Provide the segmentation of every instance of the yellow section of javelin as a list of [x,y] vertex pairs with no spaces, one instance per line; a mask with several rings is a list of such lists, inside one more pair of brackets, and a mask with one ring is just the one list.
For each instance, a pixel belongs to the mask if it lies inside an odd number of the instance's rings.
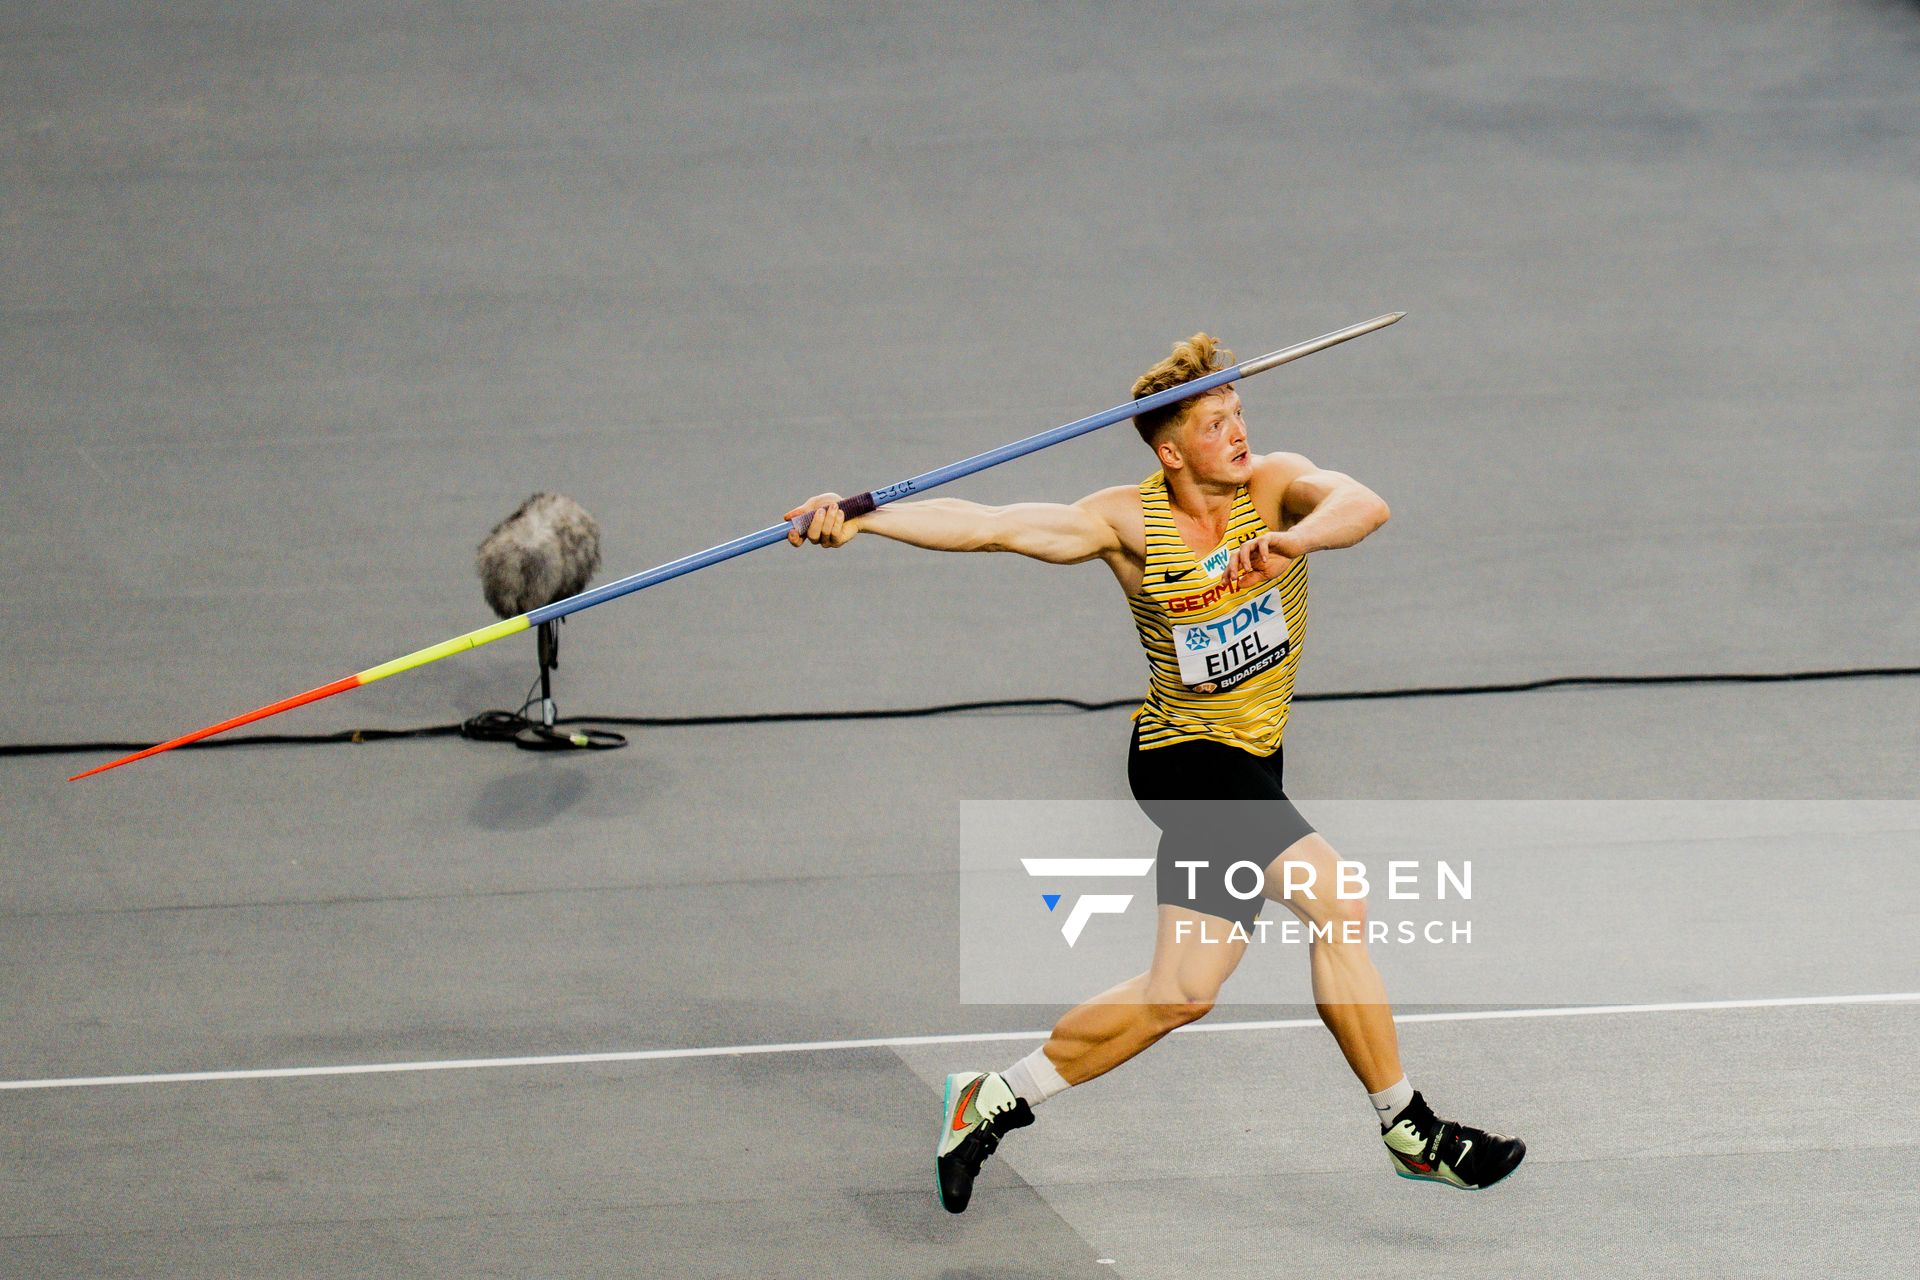
[[362,686],[529,629],[529,617],[523,614],[465,634],[358,673],[356,678]]

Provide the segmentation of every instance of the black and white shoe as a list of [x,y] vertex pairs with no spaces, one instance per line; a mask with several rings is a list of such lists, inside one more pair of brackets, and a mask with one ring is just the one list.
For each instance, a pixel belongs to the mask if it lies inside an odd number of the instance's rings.
[[1034,1117],[1028,1102],[1015,1096],[1001,1074],[969,1072],[947,1076],[940,1138],[936,1150],[936,1167],[941,1203],[950,1213],[962,1213],[969,1203],[973,1183],[987,1157],[991,1155],[1006,1132],[1033,1124]]
[[1381,1135],[1396,1173],[1403,1178],[1432,1181],[1467,1190],[1480,1190],[1502,1180],[1520,1164],[1527,1150],[1522,1140],[1493,1133],[1437,1118],[1418,1091],[1411,1102]]

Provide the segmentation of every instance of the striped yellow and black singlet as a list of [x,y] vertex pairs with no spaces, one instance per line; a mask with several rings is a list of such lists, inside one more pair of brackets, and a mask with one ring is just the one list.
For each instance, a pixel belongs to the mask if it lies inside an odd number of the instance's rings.
[[[1226,560],[1237,545],[1269,530],[1243,485],[1236,495],[1227,530],[1217,549],[1197,559],[1173,525],[1164,473],[1156,472],[1139,485],[1147,548],[1141,588],[1128,599],[1151,671],[1148,698],[1135,714],[1142,751],[1187,740],[1212,740],[1267,757],[1280,747],[1307,620],[1307,562],[1303,556],[1280,578],[1228,593],[1224,578]],[[1189,667],[1183,677],[1180,651],[1185,650]]]

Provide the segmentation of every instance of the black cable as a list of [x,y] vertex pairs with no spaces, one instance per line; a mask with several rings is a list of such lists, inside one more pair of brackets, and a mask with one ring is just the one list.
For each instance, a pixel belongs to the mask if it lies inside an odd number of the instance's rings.
[[[1920,675],[1920,667],[1881,667],[1773,673],[1722,673],[1552,677],[1529,681],[1478,685],[1420,686],[1391,689],[1295,693],[1295,702],[1333,702],[1477,695],[1534,691],[1560,687],[1740,683],[1765,683]],[[600,722],[641,727],[681,727],[813,721],[903,719],[973,711],[1057,708],[1086,712],[1134,708],[1143,698],[1137,696],[1094,702],[1064,697],[1006,699],[940,704],[916,708],[738,714],[679,717],[587,717]]]
[[512,741],[535,723],[526,715],[527,709],[539,701],[535,694],[540,682],[537,675],[518,709],[514,711],[491,710],[480,713],[453,727],[461,736],[480,741]]
[[1553,677],[1528,681],[1475,685],[1416,687],[1388,690],[1296,695],[1297,701],[1352,701],[1389,698],[1457,696],[1533,691],[1564,687],[1598,686],[1773,683],[1868,678],[1905,677],[1920,675],[1920,667],[1874,667],[1783,672],[1670,674]]
[[[1920,676],[1920,666],[1770,672],[1570,676],[1477,685],[1428,686],[1295,694],[1296,702],[1331,702],[1488,695],[1576,687],[1658,686],[1796,682]],[[671,717],[623,717],[588,715],[558,718],[555,725],[591,723],[657,728],[808,722],[908,719],[970,712],[1058,709],[1087,713],[1132,708],[1142,702],[1140,695],[1097,702],[1065,697],[1014,698],[936,704],[923,707],[752,713]],[[518,712],[486,711],[459,723],[407,729],[359,729],[314,735],[256,734],[209,739],[185,745],[181,749],[367,742],[422,737],[464,736],[479,741],[509,740],[533,722],[522,713],[536,700],[530,698]],[[117,741],[0,744],[0,757],[57,754],[131,752],[150,746],[151,742]]]
[[[276,745],[305,745],[368,742],[417,737],[457,736],[462,728],[458,725],[441,725],[407,729],[355,729],[326,734],[254,734],[206,740],[185,745],[179,750],[233,746]],[[15,756],[103,752],[131,752],[145,749],[151,742],[107,741],[103,742],[71,742],[0,744],[0,756]]]

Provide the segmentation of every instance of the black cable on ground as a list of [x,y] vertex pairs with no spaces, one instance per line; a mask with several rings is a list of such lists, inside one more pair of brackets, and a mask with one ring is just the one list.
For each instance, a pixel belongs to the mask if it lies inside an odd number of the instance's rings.
[[[408,738],[458,736],[462,727],[456,724],[406,729],[357,729],[325,734],[298,735],[288,734],[253,734],[204,740],[175,749],[184,750],[242,746],[273,745],[306,745],[369,742]],[[142,750],[154,743],[137,741],[102,741],[98,742],[71,742],[0,744],[0,757],[81,753],[132,752]]]
[[[1772,672],[1574,676],[1474,685],[1428,686],[1295,694],[1296,702],[1335,702],[1488,695],[1540,691],[1554,688],[1778,683],[1920,676],[1920,666],[1903,666]],[[1083,713],[1135,708],[1142,699],[1136,696],[1095,702],[1065,697],[1014,698],[947,703],[919,707],[755,713],[668,717],[575,716],[558,718],[556,724],[604,724],[656,728],[808,722],[909,719],[981,711],[1063,710]],[[209,739],[186,745],[183,749],[368,742],[458,735],[480,741],[507,741],[535,722],[524,715],[526,703],[519,712],[486,711],[461,723],[406,729],[354,729],[325,734],[253,734]],[[0,757],[139,751],[152,744],[144,741],[0,743]]]

